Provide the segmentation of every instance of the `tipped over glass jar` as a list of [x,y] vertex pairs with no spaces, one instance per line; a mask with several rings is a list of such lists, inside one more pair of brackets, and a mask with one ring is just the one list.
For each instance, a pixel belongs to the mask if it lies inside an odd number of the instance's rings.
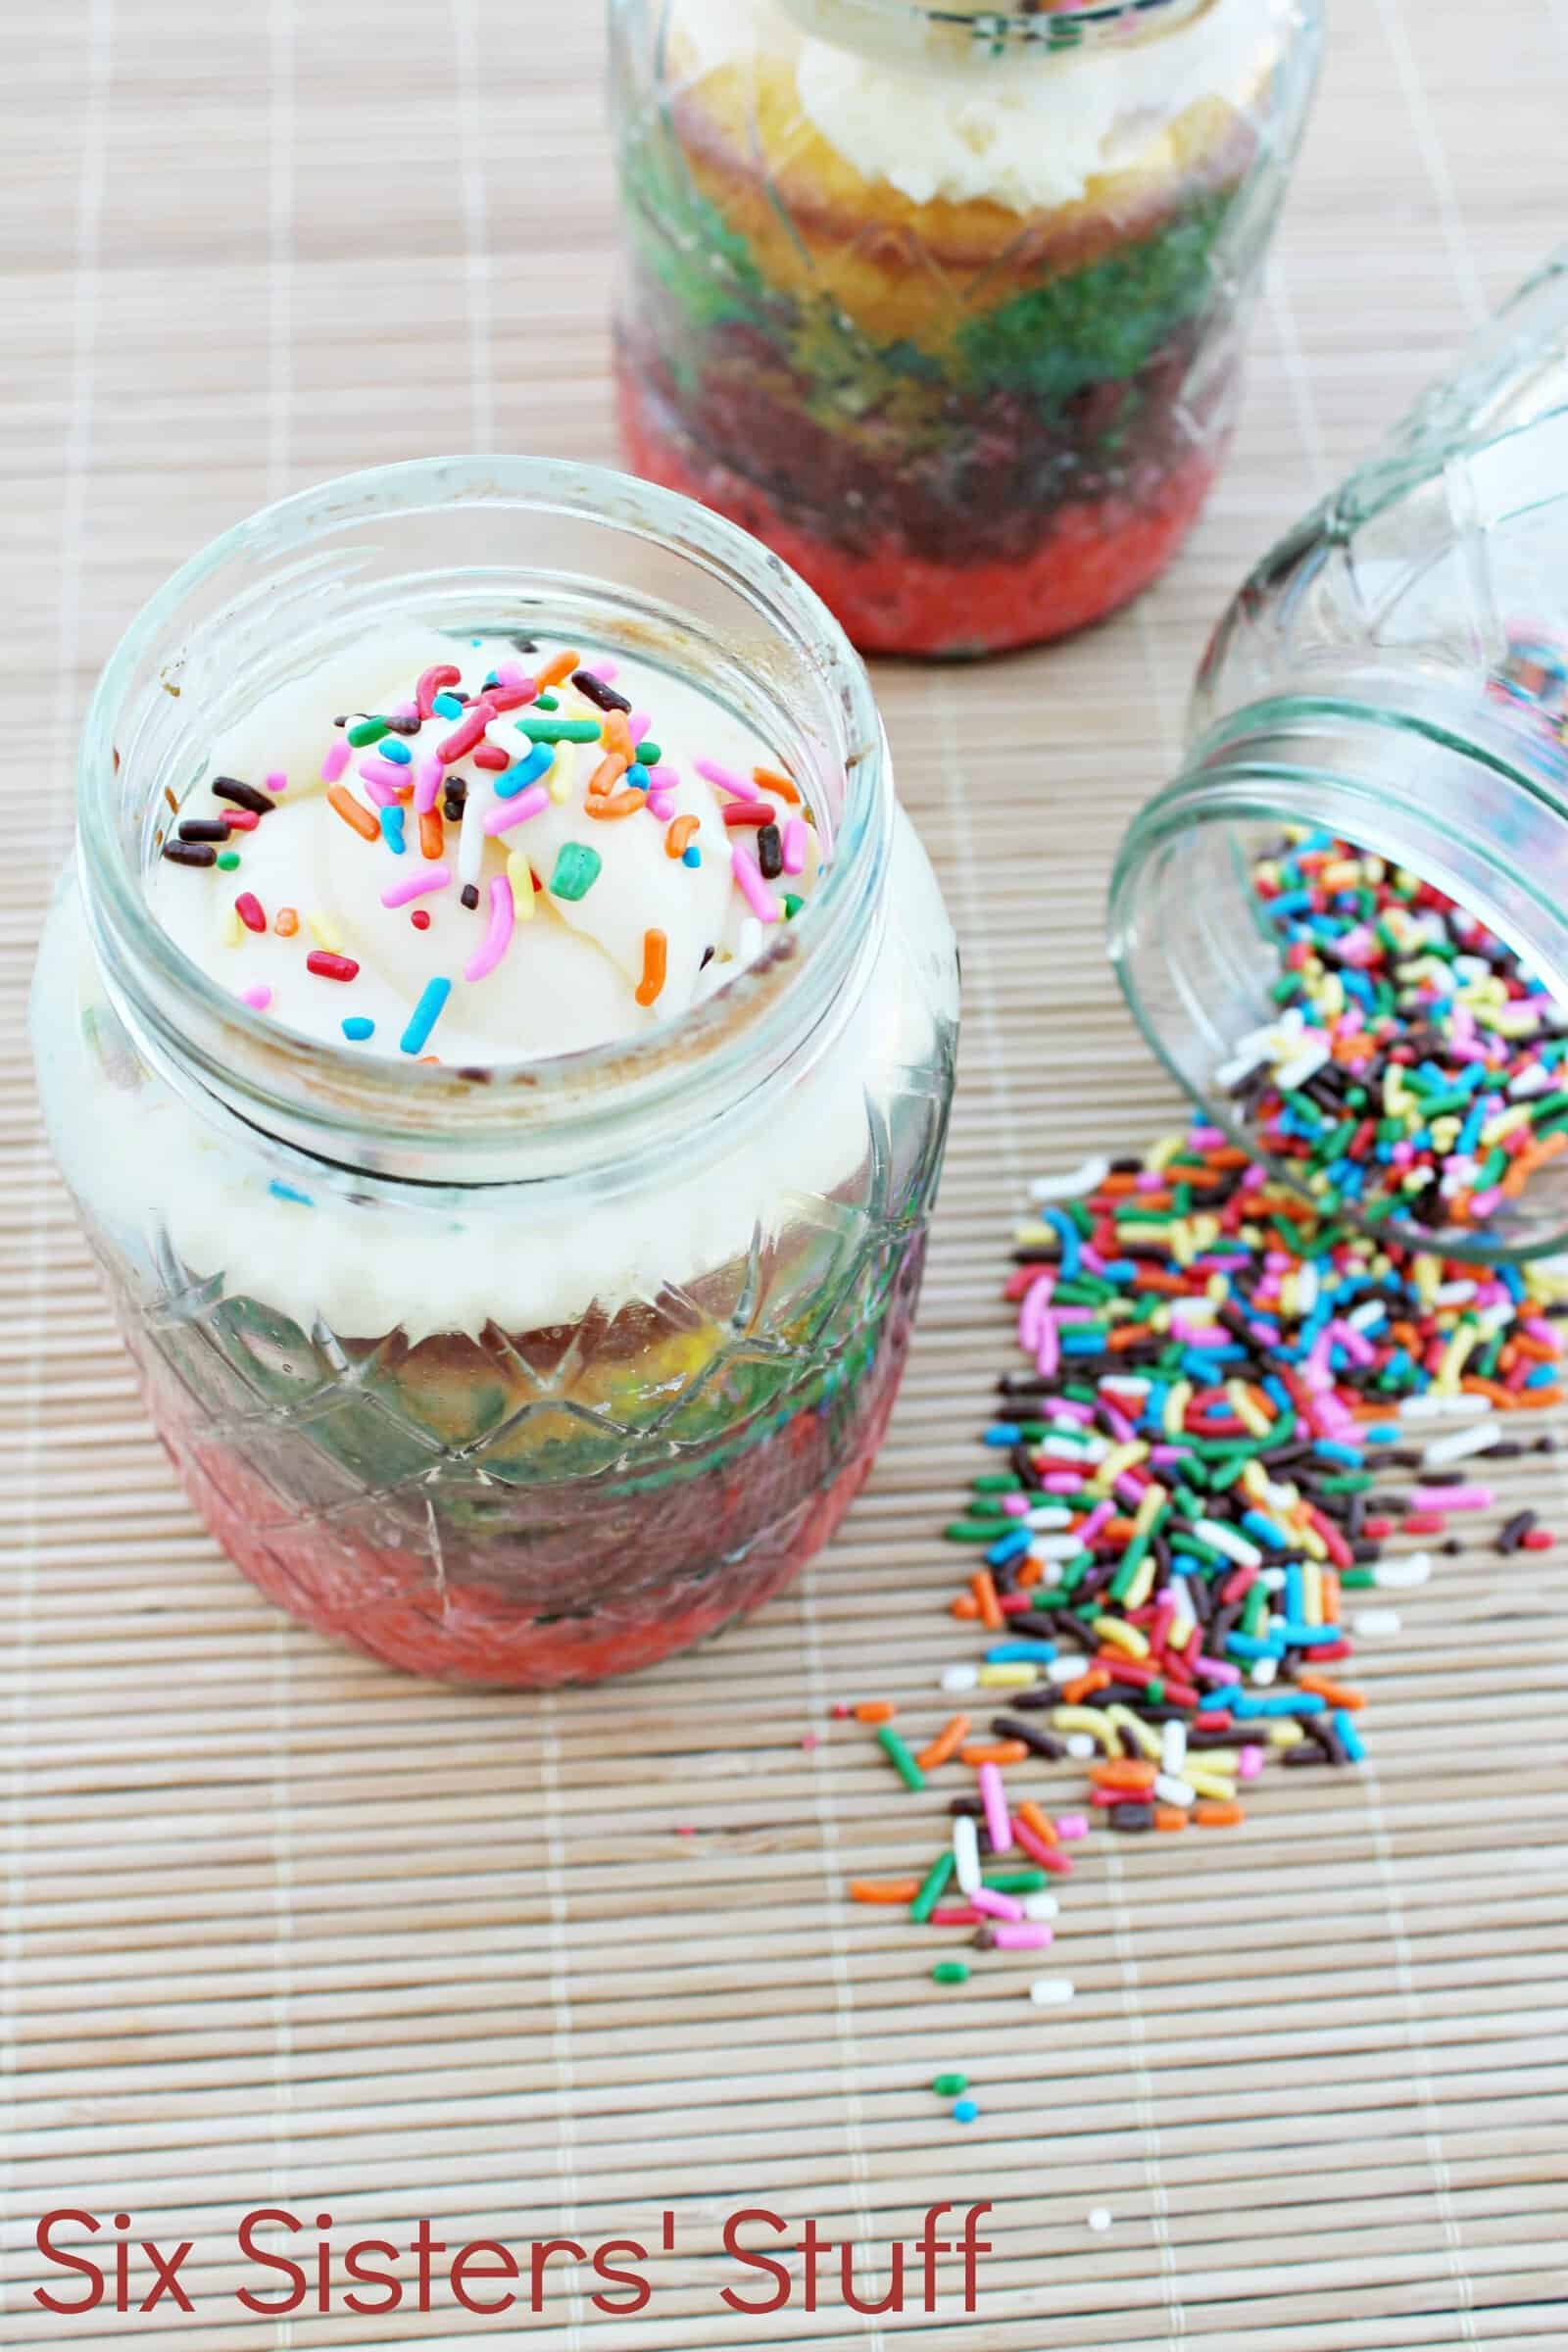
[[1197,686],[1185,770],[1142,811],[1125,840],[1111,887],[1112,956],[1146,1036],[1210,1118],[1331,1211],[1442,1256],[1503,1262],[1563,1251],[1568,1237],[1568,261],[1561,255],[1529,283],[1386,442],[1259,564],[1218,625]]
[[58,890],[36,970],[32,1030],[48,1123],[165,1445],[202,1519],[254,1582],[294,1614],[398,1666],[461,1681],[540,1686],[625,1671],[692,1642],[769,1597],[829,1536],[875,1457],[905,1361],[952,1091],[956,1011],[955,945],[929,866],[895,800],[885,742],[862,668],[827,612],[770,555],[724,521],[646,484],[571,465],[439,460],[347,477],[263,512],[192,560],[131,625],[99,685],[80,749],[78,857]]
[[1234,413],[1245,320],[1309,105],[1319,44],[1318,0],[1133,0],[1000,12],[884,0],[616,0],[612,102],[628,263],[617,356],[623,442],[631,466],[726,513],[772,545],[817,589],[863,651],[966,656],[1052,638],[1102,618],[1162,570],[1199,513],[1222,458]]

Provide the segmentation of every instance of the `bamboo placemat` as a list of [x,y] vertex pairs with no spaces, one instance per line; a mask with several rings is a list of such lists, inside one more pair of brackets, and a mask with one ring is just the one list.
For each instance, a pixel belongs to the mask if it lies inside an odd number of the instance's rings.
[[[1113,842],[1136,802],[1171,766],[1187,677],[1221,600],[1267,539],[1339,472],[1561,231],[1568,22],[1556,0],[1513,0],[1503,24],[1457,0],[1339,7],[1319,112],[1258,321],[1249,401],[1232,469],[1175,573],[1130,616],[1067,649],[970,671],[881,671],[899,772],[963,934],[967,998],[960,1093],[918,1345],[886,1455],[840,1540],[788,1596],[713,1650],[623,1687],[540,1700],[454,1695],[398,1680],[275,1620],[197,1530],[149,1433],[34,1121],[20,1020],[46,862],[67,840],[70,749],[90,677],[130,610],[182,554],[269,495],[356,465],[464,445],[609,457],[605,314],[612,220],[595,12],[356,0],[59,0],[4,17],[3,407],[13,858],[4,866],[4,1581],[0,1604],[0,1768],[9,1875],[0,1961],[4,2343],[287,2345],[541,2340],[605,2352],[939,2338],[944,2352],[1346,2352],[1562,2341],[1568,2104],[1568,1803],[1563,1781],[1568,1607],[1559,1573],[1475,1551],[1407,1602],[1399,1653],[1367,1651],[1374,1767],[1358,1776],[1276,1776],[1242,1833],[1100,1851],[1067,1890],[1056,1958],[1080,1988],[1071,2010],[1031,2011],[1024,1965],[938,1993],[918,1933],[841,1899],[846,1876],[910,1865],[932,1822],[831,1702],[886,1693],[934,1722],[951,1570],[938,1538],[1007,1343],[995,1293],[1013,1203],[1036,1167],[1158,1131],[1174,1105],[1113,999],[1100,948],[1100,898]],[[225,2243],[244,2209],[272,2202],[376,2236],[430,2214],[446,2237],[656,2236],[666,2206],[680,2231],[644,2317],[612,2321],[558,2284],[541,2317],[245,2318]],[[939,2198],[995,2201],[980,2315],[860,2323],[837,2305],[748,2323],[718,2304],[722,2215],[755,2203],[885,2247]],[[133,2213],[140,2234],[192,2240],[193,2318],[48,2320],[31,2301],[36,2217],[55,2205]],[[965,2132],[927,2088],[942,2066],[972,2076],[983,2116]],[[1516,1491],[1568,1522],[1562,1476],[1545,1461]]]

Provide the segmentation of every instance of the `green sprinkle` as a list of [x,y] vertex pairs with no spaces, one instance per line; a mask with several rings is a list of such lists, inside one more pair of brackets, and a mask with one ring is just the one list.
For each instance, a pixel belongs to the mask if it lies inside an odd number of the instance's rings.
[[522,732],[533,742],[553,744],[566,742],[583,744],[600,742],[602,729],[599,721],[536,717],[531,710],[520,713],[517,722]]
[[651,767],[658,764],[662,759],[662,750],[661,745],[653,739],[645,739],[636,745],[634,755],[636,761],[644,766]]
[[363,718],[347,729],[347,741],[352,747],[363,748],[376,743],[391,731],[389,720],[383,716],[376,715]]
[[783,904],[786,919],[793,920],[801,910],[804,901],[799,895],[786,892],[783,896]]
[[931,1868],[910,1907],[910,1919],[921,1925],[929,1920],[953,1875],[956,1859],[951,1848],[941,1854]]
[[958,2097],[968,2088],[968,2078],[960,2072],[945,2072],[934,2077],[931,2083],[932,2092],[940,2098]]
[[876,1736],[879,1743],[899,1774],[906,1788],[913,1792],[925,1788],[925,1777],[909,1748],[892,1725],[884,1724],[877,1728]]
[[220,853],[216,861],[219,868],[227,871],[235,870],[241,862],[237,853],[227,850]]
[[580,901],[597,880],[602,869],[602,858],[597,851],[585,845],[567,842],[560,847],[548,888],[552,896],[570,902]]
[[1007,1517],[998,1507],[997,1518],[981,1522],[957,1521],[949,1523],[944,1530],[945,1539],[953,1542],[977,1544],[988,1544],[998,1540],[998,1519]]
[[934,1963],[931,1972],[932,1982],[941,1984],[956,1984],[965,1983],[969,1975],[968,1964],[960,1960],[945,1959]]
[[536,696],[533,708],[552,712],[560,708],[559,699],[552,694],[545,693]]
[[1035,1867],[1016,1867],[1008,1869],[987,1871],[982,1874],[983,1885],[997,1891],[1014,1894],[1039,1891],[1048,1886],[1048,1874],[1042,1869]]

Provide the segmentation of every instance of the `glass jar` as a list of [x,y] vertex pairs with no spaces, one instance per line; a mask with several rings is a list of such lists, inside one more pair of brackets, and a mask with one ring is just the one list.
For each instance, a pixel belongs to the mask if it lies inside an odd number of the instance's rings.
[[[1141,812],[1125,839],[1111,886],[1111,949],[1125,992],[1151,1043],[1210,1117],[1254,1151],[1236,1066],[1279,1004],[1281,942],[1255,887],[1256,866],[1294,826],[1352,844],[1418,877],[1478,917],[1500,948],[1568,1008],[1568,254],[1551,262],[1479,336],[1453,374],[1428,393],[1383,446],[1260,563],[1220,622],[1199,674],[1185,770]],[[1392,1234],[1456,1255],[1504,1259],[1560,1250],[1568,1240],[1568,1149],[1467,1222],[1369,1193]]]
[[614,0],[612,104],[628,262],[616,349],[623,446],[634,468],[725,512],[777,549],[822,595],[863,651],[967,656],[1053,637],[1102,617],[1157,575],[1196,517],[1221,459],[1235,411],[1242,330],[1307,110],[1318,55],[1319,0],[1141,0],[1006,15],[885,0]]
[[[654,487],[584,466],[454,459],[356,474],[265,511],[193,559],[134,621],[99,683],[80,749],[78,856],[51,910],[34,984],[34,1045],[50,1129],[164,1443],[201,1518],[261,1590],[300,1617],[397,1665],[453,1679],[543,1686],[643,1666],[762,1602],[829,1537],[876,1454],[905,1360],[954,1078],[955,945],[926,858],[896,805],[885,744],[863,670],[828,613],[772,556],[720,519]],[[143,884],[168,808],[203,771],[212,740],[261,698],[394,614],[454,631],[547,629],[688,677],[760,728],[791,765],[832,850],[822,886],[754,964],[684,1017],[626,1042],[531,1064],[473,1069],[371,1058],[271,1025],[185,960],[148,914]]]

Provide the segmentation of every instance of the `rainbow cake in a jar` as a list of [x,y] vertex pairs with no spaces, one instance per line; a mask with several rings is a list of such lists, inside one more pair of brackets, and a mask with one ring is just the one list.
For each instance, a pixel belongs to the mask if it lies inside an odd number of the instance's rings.
[[631,269],[618,354],[623,440],[635,468],[718,508],[767,541],[808,578],[864,650],[964,655],[1054,637],[1100,618],[1141,590],[1167,563],[1204,501],[1232,421],[1242,320],[1306,109],[1316,49],[1312,0],[1170,0],[1016,16],[926,11],[874,0],[648,0],[626,13],[616,107]]

